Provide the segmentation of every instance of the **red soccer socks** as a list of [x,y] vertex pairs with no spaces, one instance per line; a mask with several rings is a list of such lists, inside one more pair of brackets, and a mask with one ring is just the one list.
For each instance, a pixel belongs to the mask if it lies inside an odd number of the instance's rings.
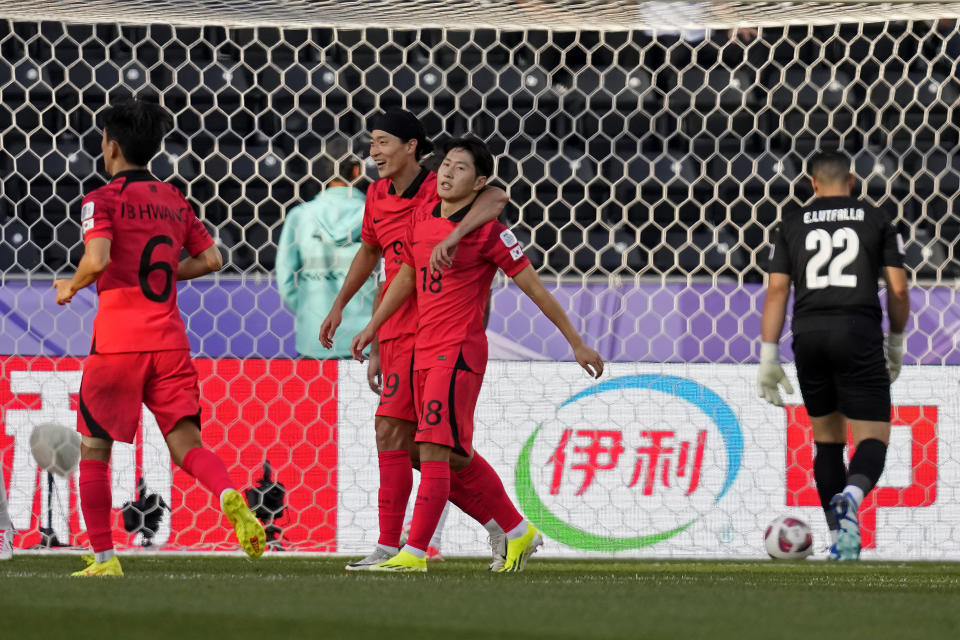
[[465,511],[484,525],[492,517],[504,532],[509,532],[525,520],[509,498],[499,477],[487,461],[476,453],[470,463],[463,469],[455,473],[464,491],[477,497],[481,505],[478,517],[469,512]]
[[413,483],[413,472],[409,452],[405,450],[379,452],[380,487],[378,497],[378,505],[380,532],[378,545],[398,549],[406,509]]
[[420,464],[421,479],[414,510],[411,531],[406,545],[424,553],[429,546],[431,538],[438,525],[440,518],[449,496],[451,471],[447,462],[433,461],[425,461]]
[[195,478],[218,498],[218,505],[222,493],[233,486],[224,463],[216,454],[202,447],[196,447],[186,453],[181,468]]
[[467,515],[479,523],[484,525],[492,519],[490,511],[483,502],[480,494],[468,488],[460,477],[460,472],[452,471],[450,478],[450,490],[449,501]]
[[95,554],[113,549],[110,518],[112,499],[108,462],[96,460],[81,460],[79,465],[80,475],[79,481],[80,503],[91,546]]

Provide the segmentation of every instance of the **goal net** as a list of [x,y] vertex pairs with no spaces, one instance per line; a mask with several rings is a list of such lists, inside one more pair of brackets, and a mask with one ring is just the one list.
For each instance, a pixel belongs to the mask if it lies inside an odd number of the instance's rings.
[[[493,359],[477,412],[477,448],[496,467],[521,509],[549,535],[548,553],[757,557],[765,524],[785,512],[813,524],[819,544],[826,533],[813,484],[810,424],[797,395],[785,411],[763,405],[753,390],[768,235],[781,210],[812,198],[804,163],[816,149],[841,148],[853,157],[858,196],[895,213],[904,231],[914,314],[909,326],[904,373],[893,387],[894,425],[887,471],[863,512],[868,557],[960,558],[956,371],[958,224],[960,2],[645,2],[585,0],[398,1],[248,0],[30,2],[13,0],[0,7],[0,221],[0,315],[0,457],[20,546],[86,543],[75,478],[46,477],[29,455],[29,432],[40,423],[75,424],[76,394],[97,303],[90,289],[62,309],[53,301],[51,279],[72,271],[82,253],[79,204],[82,194],[104,183],[95,116],[118,88],[155,95],[177,121],[150,170],[182,188],[226,255],[223,273],[180,285],[180,303],[201,375],[205,442],[227,461],[233,478],[258,508],[277,546],[290,550],[365,553],[376,540],[377,471],[372,419],[376,399],[359,364],[299,357],[294,316],[276,286],[278,243],[290,209],[314,197],[347,160],[366,156],[368,115],[399,105],[420,115],[431,138],[472,133],[488,141],[497,158],[496,179],[512,200],[503,215],[580,331],[610,361],[609,378],[594,386],[577,368],[562,337],[508,281],[496,282],[488,331]],[[212,498],[172,464],[147,410],[139,442],[115,450],[112,469],[117,544],[183,550],[233,549]],[[483,554],[482,529],[453,513],[446,524],[443,553]]]

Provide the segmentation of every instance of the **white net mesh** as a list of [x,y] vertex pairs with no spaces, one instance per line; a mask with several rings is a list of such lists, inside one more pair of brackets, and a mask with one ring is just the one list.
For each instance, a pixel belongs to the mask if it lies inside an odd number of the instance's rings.
[[[177,125],[151,169],[182,187],[225,251],[226,275],[181,287],[181,303],[202,373],[208,436],[246,488],[262,479],[264,461],[284,487],[287,510],[276,518],[289,547],[314,550],[357,550],[366,543],[376,498],[369,426],[371,397],[353,369],[295,359],[293,320],[272,283],[279,237],[288,209],[312,197],[339,161],[366,152],[365,119],[379,109],[401,104],[422,116],[431,136],[474,133],[489,141],[498,159],[497,176],[513,201],[505,216],[582,330],[610,361],[703,364],[750,388],[768,230],[784,207],[804,202],[813,194],[803,176],[804,162],[817,147],[839,146],[853,155],[863,197],[896,212],[907,232],[907,258],[917,316],[907,341],[907,363],[956,364],[953,335],[960,324],[952,282],[960,274],[954,194],[960,186],[955,150],[960,138],[957,116],[958,3],[321,2],[235,2],[9,2],[0,11],[0,116],[3,240],[0,246],[4,427],[0,445],[17,524],[39,536],[36,487],[61,541],[83,529],[66,480],[50,502],[25,447],[32,425],[50,421],[73,425],[79,361],[86,351],[95,302],[88,291],[66,310],[51,304],[49,278],[72,268],[82,251],[78,210],[82,194],[101,184],[96,114],[116,88],[154,93],[175,115]],[[175,509],[151,540],[180,548],[220,548],[228,539],[204,493],[168,468],[162,444],[145,435],[142,445],[117,463],[116,506],[136,499],[137,478]],[[784,506],[783,494],[809,495],[806,475],[790,485],[784,471],[784,445],[775,433],[753,441],[752,475],[769,479],[770,493],[753,507],[694,499],[681,509],[661,500],[663,527],[676,526],[685,507],[709,511],[725,555]],[[495,357],[569,359],[566,345],[512,286],[496,290],[490,332]],[[547,411],[582,387],[577,381],[531,365],[513,365],[503,379],[518,387],[535,374]],[[742,424],[783,424],[782,413],[765,411],[732,390],[726,400]],[[498,441],[494,424],[484,450],[508,477],[525,441]],[[653,442],[622,427],[628,486],[639,449]],[[906,442],[904,482],[929,492],[937,480],[921,474]],[[697,444],[664,400],[658,407],[678,443]],[[733,459],[711,450],[714,488],[719,492]],[[659,370],[707,383],[708,375],[680,364]],[[479,551],[473,529],[456,537],[456,550]],[[654,553],[697,553],[693,538],[677,547],[652,547]],[[617,425],[651,419],[638,403]],[[937,403],[913,397],[923,377],[900,399],[912,407]],[[555,449],[532,448],[544,470]],[[954,528],[957,517],[939,512],[932,522]],[[590,447],[590,433],[570,436],[571,446]],[[938,478],[946,479],[958,462],[951,457]],[[641,496],[630,508],[645,513]]]
[[652,28],[728,28],[734,26],[830,25],[843,22],[862,23],[960,16],[960,2],[914,2],[898,0],[883,2],[795,2],[729,1],[705,2],[617,0],[149,0],[61,0],[53,4],[26,0],[10,0],[3,9],[4,16],[17,20],[35,21],[52,19],[82,23],[163,24],[293,28],[314,27],[383,27],[408,28],[411,24],[434,28],[482,28],[574,30],[622,30]]

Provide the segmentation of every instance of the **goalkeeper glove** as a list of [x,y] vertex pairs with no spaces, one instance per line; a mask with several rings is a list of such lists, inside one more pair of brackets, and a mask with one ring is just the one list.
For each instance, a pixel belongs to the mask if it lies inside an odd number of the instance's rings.
[[900,372],[902,366],[904,333],[890,333],[885,337],[884,349],[889,376],[891,385],[896,380]]
[[779,361],[779,344],[763,342],[761,346],[760,361],[757,384],[759,396],[775,406],[784,406],[778,387],[782,385],[784,390],[788,394],[795,393]]

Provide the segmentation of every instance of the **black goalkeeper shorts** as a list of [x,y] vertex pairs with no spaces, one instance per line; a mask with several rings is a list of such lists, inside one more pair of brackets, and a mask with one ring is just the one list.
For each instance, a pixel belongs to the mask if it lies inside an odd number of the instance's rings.
[[878,322],[860,317],[840,316],[830,320],[830,328],[820,327],[794,334],[793,347],[800,389],[808,414],[819,418],[839,410],[847,419],[888,422],[891,414],[890,383],[883,347],[883,332]]

